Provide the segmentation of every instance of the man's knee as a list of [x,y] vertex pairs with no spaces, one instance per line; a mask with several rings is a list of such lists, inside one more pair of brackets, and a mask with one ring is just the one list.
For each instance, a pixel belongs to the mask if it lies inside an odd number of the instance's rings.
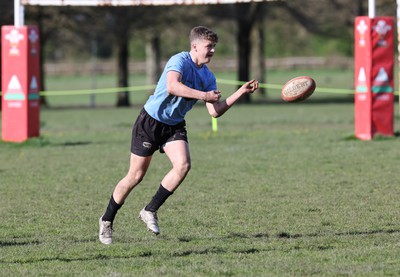
[[180,162],[178,166],[178,169],[181,174],[182,175],[184,176],[190,171],[191,167],[191,162],[188,160],[184,160]]
[[140,183],[143,180],[145,173],[141,172],[128,172],[127,176],[125,177],[127,180],[130,186],[133,187]]

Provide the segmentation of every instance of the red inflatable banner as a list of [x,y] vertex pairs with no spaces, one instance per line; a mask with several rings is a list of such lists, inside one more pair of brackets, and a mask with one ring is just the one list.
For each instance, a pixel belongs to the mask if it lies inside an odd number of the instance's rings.
[[365,140],[370,140],[377,134],[388,136],[394,136],[394,65],[394,19],[391,17],[379,17],[373,18],[362,16],[356,18],[355,25],[355,136],[360,139]]
[[34,26],[15,27],[13,26],[3,26],[2,29],[2,138],[4,141],[17,142],[22,142],[31,137],[39,136],[40,124],[39,112],[40,108],[39,89],[40,91],[40,61],[39,57],[40,51],[39,35],[38,28]]

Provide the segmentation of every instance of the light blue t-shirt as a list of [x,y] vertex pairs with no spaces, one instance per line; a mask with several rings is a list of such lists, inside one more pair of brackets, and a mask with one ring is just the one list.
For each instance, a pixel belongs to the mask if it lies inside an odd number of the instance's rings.
[[175,125],[183,121],[186,114],[193,106],[198,101],[195,99],[185,98],[172,95],[167,92],[166,79],[167,73],[172,70],[178,72],[182,75],[182,83],[187,86],[194,89],[206,92],[217,89],[216,84],[216,79],[213,73],[209,70],[207,66],[203,65],[199,68],[192,60],[189,52],[180,52],[170,58],[165,67],[156,87],[154,94],[149,97],[144,107],[148,114],[155,119],[163,123],[170,125]]

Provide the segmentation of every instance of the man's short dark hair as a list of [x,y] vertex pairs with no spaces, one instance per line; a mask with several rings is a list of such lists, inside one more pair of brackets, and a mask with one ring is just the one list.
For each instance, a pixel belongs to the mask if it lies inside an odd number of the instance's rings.
[[218,35],[210,29],[206,27],[202,26],[197,26],[192,29],[190,33],[190,42],[191,42],[198,39],[205,39],[213,42],[216,43],[218,42]]

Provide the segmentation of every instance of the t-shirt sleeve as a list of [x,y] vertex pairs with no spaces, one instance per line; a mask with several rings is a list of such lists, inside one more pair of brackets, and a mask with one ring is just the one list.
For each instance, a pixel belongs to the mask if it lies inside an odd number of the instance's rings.
[[215,77],[213,73],[209,72],[208,81],[207,83],[208,85],[206,90],[209,91],[213,90],[217,90],[216,78]]
[[182,59],[180,55],[175,55],[170,58],[165,67],[165,71],[167,72],[172,71],[180,72],[178,73],[183,74],[184,68],[184,59]]

